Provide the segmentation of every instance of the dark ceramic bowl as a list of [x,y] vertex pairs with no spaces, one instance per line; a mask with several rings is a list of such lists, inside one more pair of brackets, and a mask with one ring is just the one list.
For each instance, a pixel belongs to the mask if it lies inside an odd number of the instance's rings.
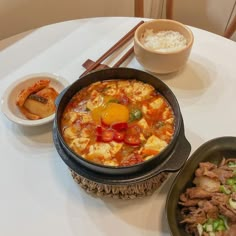
[[173,183],[167,197],[166,206],[166,211],[170,230],[173,236],[191,236],[184,231],[184,226],[178,223],[181,221],[180,211],[180,207],[178,204],[180,194],[184,192],[189,187],[193,186],[192,182],[194,178],[195,172],[200,162],[211,162],[216,164],[220,163],[223,157],[228,158],[236,158],[236,137],[221,137],[209,141],[204,144],[197,149],[191,156],[185,164],[184,166],[178,174]]
[[[56,102],[57,103],[57,107],[54,124],[54,142],[58,152],[64,161],[68,166],[79,174],[87,178],[98,181],[104,182],[104,178],[108,184],[108,182],[113,184],[118,180],[123,182],[138,181],[153,177],[154,176],[163,171],[177,171],[182,167],[190,152],[191,147],[184,134],[184,125],[178,102],[174,94],[162,81],[148,73],[134,69],[126,68],[114,68],[110,69],[106,69],[93,72],[79,79],[66,89],[63,92],[58,98]],[[148,83],[155,87],[167,100],[173,109],[175,117],[175,132],[172,140],[168,146],[156,157],[142,163],[125,167],[114,167],[97,164],[89,161],[74,153],[65,142],[62,136],[61,129],[61,120],[62,114],[66,106],[75,93],[94,82],[105,80],[115,80],[118,79],[128,79],[126,80],[134,79]]]

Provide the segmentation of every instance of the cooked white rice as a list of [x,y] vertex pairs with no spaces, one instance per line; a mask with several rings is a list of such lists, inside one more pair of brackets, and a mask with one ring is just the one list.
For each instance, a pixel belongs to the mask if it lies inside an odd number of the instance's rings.
[[183,48],[187,45],[187,41],[185,37],[181,34],[179,32],[171,31],[160,31],[156,33],[153,32],[153,29],[147,29],[141,39],[141,43],[147,48],[151,50],[162,52],[172,52],[177,51]]

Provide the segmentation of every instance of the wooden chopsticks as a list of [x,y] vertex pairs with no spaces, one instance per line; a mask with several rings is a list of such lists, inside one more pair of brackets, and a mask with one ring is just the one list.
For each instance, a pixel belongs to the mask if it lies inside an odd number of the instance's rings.
[[[133,28],[124,36],[115,44],[106,52],[93,64],[87,68],[85,72],[80,75],[80,77],[84,76],[85,75],[98,67],[100,63],[106,59],[108,57],[114,52],[130,40],[134,35],[135,31],[140,25],[144,23],[144,21],[141,21]],[[112,67],[117,67],[124,62],[133,51],[133,47],[127,51],[127,53]]]
[[113,68],[119,67],[133,52],[134,51],[134,47],[133,46],[118,60],[113,66]]

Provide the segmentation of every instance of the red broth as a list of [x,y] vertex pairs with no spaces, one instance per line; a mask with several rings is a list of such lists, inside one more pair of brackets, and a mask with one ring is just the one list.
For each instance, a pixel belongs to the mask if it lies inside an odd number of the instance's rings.
[[175,120],[173,111],[167,100],[150,85],[136,80],[111,80],[94,83],[84,88],[75,94],[67,105],[63,113],[61,124],[62,134],[65,141],[72,150],[79,155],[88,160],[100,164],[110,166],[129,166],[143,162],[158,155],[169,144],[173,137]]

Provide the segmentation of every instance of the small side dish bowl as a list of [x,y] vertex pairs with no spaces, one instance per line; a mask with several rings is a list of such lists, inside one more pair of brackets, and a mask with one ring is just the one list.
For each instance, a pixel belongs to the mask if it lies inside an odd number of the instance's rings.
[[28,88],[28,87],[33,85],[38,81],[43,79],[47,79],[51,81],[50,82],[49,86],[56,90],[59,93],[69,84],[64,78],[55,74],[47,73],[35,73],[33,74],[29,74],[19,79],[8,87],[3,95],[1,99],[1,107],[2,111],[6,116],[8,119],[17,124],[25,126],[36,126],[40,125],[45,124],[52,121],[54,119],[55,113],[42,119],[34,120],[27,119],[21,112],[16,104],[16,101],[19,94],[22,90]]
[[164,19],[158,19],[145,22],[135,31],[134,42],[134,51],[137,61],[147,70],[154,73],[161,74],[165,74],[175,72],[181,69],[186,63],[189,57],[192,47],[194,39],[193,33],[191,31],[188,27],[181,23],[176,21]]
[[166,210],[169,227],[171,232],[173,236],[191,236],[186,231],[185,233],[184,225],[179,223],[182,219],[181,214],[181,207],[179,203],[180,199],[180,195],[185,192],[186,189],[194,186],[193,181],[195,177],[195,171],[199,166],[199,162],[209,162],[217,165],[221,162],[223,158],[228,159],[236,158],[236,137],[220,137],[211,140],[205,143],[198,148],[191,156],[187,161],[173,182],[167,197],[166,204]]

